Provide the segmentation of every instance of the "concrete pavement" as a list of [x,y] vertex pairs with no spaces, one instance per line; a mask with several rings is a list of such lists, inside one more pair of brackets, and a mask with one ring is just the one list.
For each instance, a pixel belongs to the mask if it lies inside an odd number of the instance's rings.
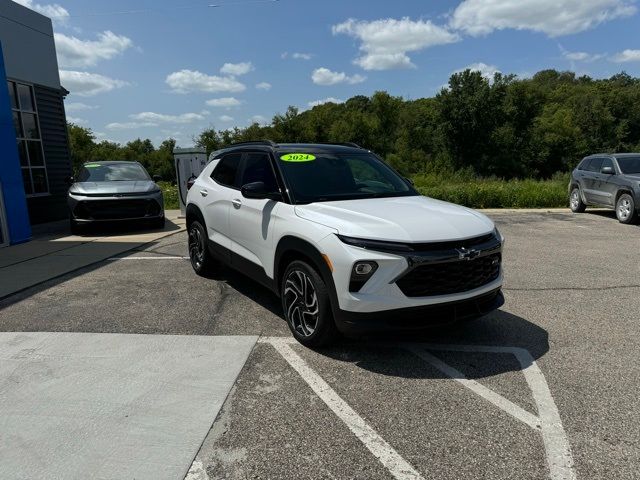
[[[65,230],[60,230],[60,222],[53,226],[54,232],[41,228],[37,229],[42,233],[29,242],[0,249],[0,299],[48,280],[104,260],[108,258],[156,241],[185,229],[185,218],[178,218],[179,210],[168,210],[166,226],[161,230],[145,231],[117,230],[113,229],[90,232],[86,235],[69,235]],[[65,222],[62,228],[66,228]]]
[[73,333],[0,333],[0,476],[3,480],[36,479],[49,480],[124,479],[173,480],[185,477],[195,455],[257,340],[255,336],[227,337],[132,335]]

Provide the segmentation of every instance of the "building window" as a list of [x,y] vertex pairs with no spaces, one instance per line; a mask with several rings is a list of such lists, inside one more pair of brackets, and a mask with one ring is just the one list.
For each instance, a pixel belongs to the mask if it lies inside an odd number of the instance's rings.
[[37,111],[32,86],[8,80],[8,86],[18,150],[26,195],[39,195],[49,193],[47,176]]

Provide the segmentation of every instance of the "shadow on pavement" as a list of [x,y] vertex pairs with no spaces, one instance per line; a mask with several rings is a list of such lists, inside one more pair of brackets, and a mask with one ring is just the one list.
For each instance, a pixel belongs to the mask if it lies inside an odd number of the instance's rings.
[[[408,352],[399,346],[405,343],[421,343],[515,347],[525,349],[537,360],[549,351],[548,332],[539,326],[523,318],[502,310],[498,310],[480,319],[408,332],[388,332],[355,338],[342,338],[335,346],[316,350],[320,354],[339,361],[352,363],[363,369],[385,375],[400,376],[408,378],[445,378],[435,369],[419,370],[401,368]],[[486,354],[447,352],[443,354],[455,365],[459,361],[465,363],[473,357],[484,357],[473,360],[471,370],[465,367],[464,371],[468,378],[480,378],[493,376],[509,371],[520,371],[521,367],[514,357],[508,353]],[[240,293],[265,308],[285,322],[282,312],[282,307],[278,298],[266,288],[229,268],[225,268],[216,276],[216,280],[223,281]]]

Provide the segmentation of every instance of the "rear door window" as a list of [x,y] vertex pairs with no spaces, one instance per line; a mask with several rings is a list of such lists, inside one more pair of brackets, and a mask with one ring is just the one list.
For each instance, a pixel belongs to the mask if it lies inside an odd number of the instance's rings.
[[239,167],[242,154],[240,153],[232,153],[223,157],[215,168],[211,175],[212,179],[219,184],[235,189],[239,188],[237,180]]

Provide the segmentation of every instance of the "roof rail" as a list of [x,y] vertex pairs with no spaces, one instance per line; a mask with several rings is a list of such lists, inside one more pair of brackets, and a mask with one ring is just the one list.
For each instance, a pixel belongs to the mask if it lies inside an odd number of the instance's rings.
[[334,145],[350,147],[361,149],[365,149],[364,148],[357,144],[353,142],[312,142],[322,145]]
[[257,141],[249,141],[234,143],[229,146],[233,146],[231,147],[246,145],[265,145],[273,147],[277,147],[278,145],[274,142],[270,140],[259,140]]

